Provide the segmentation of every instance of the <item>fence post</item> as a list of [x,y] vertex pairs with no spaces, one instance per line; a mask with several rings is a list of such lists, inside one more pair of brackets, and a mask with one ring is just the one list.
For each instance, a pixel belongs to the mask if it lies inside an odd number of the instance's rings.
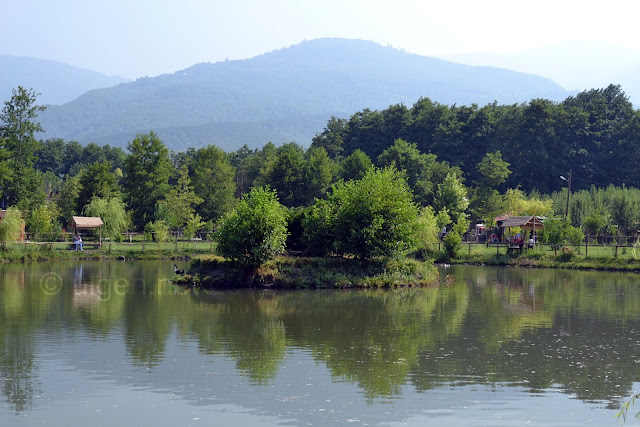
[[614,257],[617,258],[618,250],[618,245],[616,245],[615,248],[615,253]]
[[468,245],[468,253],[470,256],[471,252],[471,242],[469,242]]
[[144,239],[142,242],[142,252],[144,255]]

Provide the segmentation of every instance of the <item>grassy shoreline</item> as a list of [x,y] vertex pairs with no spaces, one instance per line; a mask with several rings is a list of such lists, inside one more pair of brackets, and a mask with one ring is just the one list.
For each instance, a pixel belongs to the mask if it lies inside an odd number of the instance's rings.
[[365,261],[349,258],[326,258],[280,257],[270,261],[257,268],[239,270],[228,260],[212,255],[205,256],[199,255],[192,260],[191,269],[175,283],[186,286],[196,286],[209,289],[252,288],[292,289],[337,289],[360,288],[386,288],[430,286],[438,283],[439,279],[438,272],[432,262],[424,262],[410,259],[398,260],[381,260]]
[[0,252],[0,263],[21,262],[39,262],[66,260],[109,260],[126,259],[147,260],[170,259],[187,259],[199,254],[211,253],[211,245],[207,242],[180,242],[162,243],[150,242],[120,243],[106,243],[96,249],[85,248],[85,252],[75,251],[67,242],[45,243],[26,242],[28,243],[14,243],[3,246]]
[[596,270],[613,271],[640,272],[640,260],[632,257],[594,256],[583,255],[570,248],[565,248],[565,251],[559,250],[556,255],[553,251],[536,250],[524,252],[521,254],[469,253],[461,251],[456,257],[447,260],[451,264],[506,266],[540,268],[550,268]]

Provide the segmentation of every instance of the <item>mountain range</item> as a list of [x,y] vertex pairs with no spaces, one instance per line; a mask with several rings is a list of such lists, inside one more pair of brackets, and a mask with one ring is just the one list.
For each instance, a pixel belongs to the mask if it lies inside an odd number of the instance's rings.
[[73,100],[93,89],[110,87],[131,80],[117,76],[108,76],[98,72],[75,67],[55,61],[26,57],[7,55],[0,55],[0,93],[1,99],[10,99],[11,91],[19,85],[25,88],[32,89],[38,94],[38,104],[63,104]]
[[466,64],[492,66],[516,71],[527,72],[549,78],[566,89],[580,91],[606,87],[610,84],[620,84],[635,107],[640,106],[640,81],[636,78],[640,72],[640,52],[623,45],[617,45],[609,42],[583,41],[563,41],[548,46],[507,53],[477,53],[439,56],[443,59]]
[[294,141],[306,146],[315,134],[321,131],[331,116],[347,118],[364,108],[383,109],[395,104],[411,105],[423,96],[443,104],[467,105],[473,103],[482,105],[495,101],[502,104],[522,103],[537,97],[560,101],[573,94],[547,78],[500,68],[464,65],[440,59],[411,54],[401,50],[362,40],[334,39],[316,39],[248,59],[199,64],[174,73],[151,78],[147,77],[105,88],[91,90],[62,105],[51,105],[38,117],[46,133],[45,138],[58,137],[83,143],[93,142],[123,147],[139,133],[156,132],[167,146],[175,150],[214,144],[228,151],[237,149],[245,143],[250,147],[260,147],[270,141],[277,144]]

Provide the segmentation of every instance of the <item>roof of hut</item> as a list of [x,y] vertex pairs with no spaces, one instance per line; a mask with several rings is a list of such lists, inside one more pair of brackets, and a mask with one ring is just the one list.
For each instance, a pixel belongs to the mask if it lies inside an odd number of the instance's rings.
[[508,213],[504,213],[494,218],[495,223],[496,222],[503,221],[508,218],[509,218],[509,214]]
[[90,217],[72,216],[72,226],[76,229],[85,229],[92,230],[100,227],[104,225],[100,217]]
[[516,216],[505,219],[501,225],[502,228],[515,227],[519,227],[525,229],[542,229],[545,227],[539,217],[533,216]]

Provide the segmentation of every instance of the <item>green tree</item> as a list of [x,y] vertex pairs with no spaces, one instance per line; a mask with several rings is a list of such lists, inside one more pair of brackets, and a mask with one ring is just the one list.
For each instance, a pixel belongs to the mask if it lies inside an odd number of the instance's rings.
[[446,211],[453,221],[457,221],[460,216],[464,213],[469,205],[469,202],[466,188],[454,174],[448,174],[444,181],[440,184],[438,186],[434,203],[434,208],[438,211]]
[[495,187],[505,182],[508,177],[511,173],[509,169],[510,164],[502,159],[502,155],[500,151],[486,154],[482,161],[477,164],[478,171],[482,177],[482,184],[489,187]]
[[80,212],[86,204],[90,203],[92,199],[96,197],[101,198],[110,198],[118,195],[119,188],[116,175],[112,171],[112,165],[106,161],[101,162],[94,162],[90,164],[78,174],[78,181],[79,187],[76,207],[76,211]]
[[160,243],[167,242],[170,236],[170,232],[169,228],[167,224],[164,220],[160,219],[159,220],[147,223],[144,228],[145,236],[151,235],[152,239]]
[[189,239],[195,237],[197,232],[203,228],[205,224],[199,214],[195,213],[197,214],[192,214],[186,222],[184,229],[184,237]]
[[372,160],[361,150],[357,149],[348,156],[344,158],[340,165],[340,172],[339,177],[346,181],[361,179],[372,166]]
[[280,254],[284,251],[287,234],[287,211],[279,202],[276,193],[268,188],[256,187],[245,195],[235,209],[219,220],[216,235],[218,246],[218,252],[223,256],[245,267],[256,267]]
[[283,205],[290,207],[299,206],[303,205],[306,198],[304,192],[306,164],[304,151],[302,147],[295,143],[287,143],[277,148],[277,156],[273,162],[263,175],[266,184],[275,189]]
[[34,168],[36,152],[40,149],[40,142],[36,140],[35,134],[42,131],[40,124],[35,121],[39,112],[43,111],[46,107],[35,105],[37,94],[32,90],[27,90],[20,86],[12,91],[12,97],[4,103],[4,107],[0,113],[0,184],[5,204],[14,205],[20,209],[29,210],[41,204],[44,200],[43,182],[41,173]]
[[155,133],[138,135],[127,147],[130,153],[126,158],[123,167],[123,176],[122,183],[125,196],[124,201],[132,212],[132,222],[136,228],[141,229],[145,224],[154,219],[156,205],[170,189],[168,181],[173,173],[168,150]]
[[305,252],[314,256],[326,256],[335,253],[337,240],[335,225],[336,205],[330,201],[322,199],[317,199],[310,211],[304,218],[302,222],[303,232],[303,239],[306,247]]
[[516,189],[508,189],[503,196],[505,213],[515,216],[533,215],[538,216],[550,216],[553,212],[553,201],[550,199],[543,200],[532,193],[527,197],[522,190]]
[[312,147],[324,148],[331,159],[338,159],[343,155],[344,149],[344,141],[348,128],[347,120],[338,118],[332,116],[323,131],[315,136],[312,141]]
[[415,240],[416,246],[416,250],[419,251],[424,258],[432,255],[437,248],[437,245],[441,228],[439,228],[433,208],[428,206],[421,209],[416,222],[416,236]]
[[236,179],[238,195],[240,196],[248,192],[252,186],[265,186],[269,184],[268,175],[275,161],[278,156],[276,147],[273,143],[269,142],[262,147],[262,149],[251,154],[249,153],[239,154],[242,158],[237,168],[236,175]]
[[0,221],[0,241],[5,242],[12,241],[16,241],[20,239],[23,230],[24,224],[20,211],[14,208],[10,207],[5,214],[2,221]]
[[44,173],[50,171],[60,177],[64,175],[62,168],[63,167],[65,143],[63,139],[59,138],[53,138],[45,141],[42,145],[41,149],[38,154],[35,166],[38,170]]
[[323,148],[309,147],[305,154],[305,169],[303,185],[303,197],[301,200],[302,205],[307,206],[312,204],[315,198],[319,198],[323,197],[333,181],[337,167],[336,163],[328,156],[326,150]]
[[408,183],[414,195],[414,200],[422,206],[433,205],[436,187],[450,174],[457,176],[461,174],[459,170],[455,168],[451,168],[447,162],[437,162],[437,156],[433,154],[427,154],[421,153],[416,144],[410,143],[401,139],[396,139],[393,145],[384,150],[378,157],[377,164],[380,168],[394,165],[397,169],[404,172]]
[[331,226],[335,240],[336,251],[341,254],[352,254],[362,259],[397,256],[412,247],[415,236],[415,225],[417,217],[417,207],[412,201],[412,194],[401,173],[393,168],[372,169],[361,180],[336,183],[328,199],[334,217]]
[[604,230],[607,224],[607,218],[603,214],[599,212],[594,211],[584,219],[583,226],[587,232],[596,236],[596,240],[598,239],[598,235]]
[[549,218],[544,221],[544,228],[540,233],[542,242],[557,245],[568,245],[566,244],[578,245],[584,241],[584,235],[581,229],[572,226],[568,218],[562,217],[564,218]]
[[172,229],[176,230],[184,226],[193,215],[195,206],[202,203],[203,199],[197,196],[192,189],[187,167],[183,166],[180,170],[177,184],[166,194],[164,199],[158,202],[158,207],[159,215],[167,224]]
[[[42,173],[34,169],[32,165],[10,158],[6,164],[7,168],[5,172],[0,178],[0,182],[2,183],[3,195],[6,204],[13,205],[18,209],[28,211],[41,205],[44,201],[46,197],[44,190],[44,183]],[[0,167],[0,171],[4,168]]]
[[213,145],[199,149],[195,154],[194,159],[190,166],[194,193],[204,201],[196,206],[196,211],[206,220],[216,220],[232,209],[236,202],[235,195],[236,189],[235,176],[236,172],[234,167],[230,164],[228,157],[223,150]]
[[106,198],[94,197],[83,209],[84,214],[88,216],[100,217],[104,224],[102,235],[114,241],[120,241],[122,238],[122,233],[127,230],[130,223],[130,219],[124,203],[119,196],[115,196]]
[[46,107],[35,105],[36,99],[38,94],[32,89],[27,90],[20,86],[12,91],[12,97],[4,103],[4,107],[0,113],[0,120],[3,124],[0,127],[0,140],[4,140],[4,148],[10,151],[19,161],[32,165],[35,159],[35,153],[39,150],[41,145],[35,138],[35,134],[43,130],[39,123],[35,121],[39,112],[44,111]]
[[82,211],[78,209],[78,198],[80,186],[78,175],[72,176],[66,175],[62,183],[59,193],[57,197],[57,201],[63,225],[67,224],[71,221],[71,217],[80,214]]
[[61,227],[58,218],[60,214],[58,207],[52,202],[46,202],[30,211],[27,221],[27,228],[33,236],[33,239],[37,241],[42,240],[48,241],[57,240],[61,234]]

